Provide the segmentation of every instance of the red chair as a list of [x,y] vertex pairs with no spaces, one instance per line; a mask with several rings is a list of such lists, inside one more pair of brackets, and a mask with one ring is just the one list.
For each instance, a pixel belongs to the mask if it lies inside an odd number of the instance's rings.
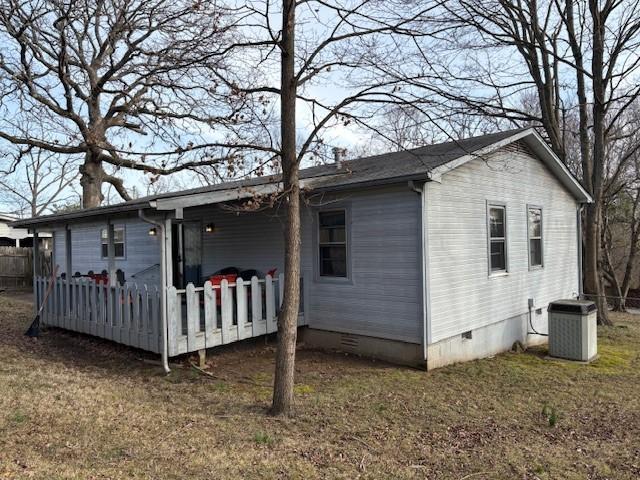
[[110,275],[101,273],[99,274],[89,274],[88,276],[99,285],[99,284],[108,285],[109,283],[109,276]]
[[[220,286],[222,281],[226,280],[230,283],[235,283],[239,275],[235,274],[219,274],[217,275],[213,275],[209,277],[209,281],[210,281],[213,287]],[[216,302],[217,306],[221,306],[221,296],[219,292],[216,296]]]

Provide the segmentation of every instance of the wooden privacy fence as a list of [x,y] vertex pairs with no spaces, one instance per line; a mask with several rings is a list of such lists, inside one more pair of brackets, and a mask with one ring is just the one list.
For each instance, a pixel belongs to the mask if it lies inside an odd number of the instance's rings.
[[[33,281],[33,251],[31,248],[19,247],[0,247],[0,288],[23,288],[31,286]],[[40,251],[40,264],[44,275],[50,272],[51,258],[50,252],[46,251]]]
[[[254,276],[249,282],[238,277],[233,283],[223,279],[219,286],[207,281],[203,287],[196,287],[192,284],[188,284],[186,289],[169,288],[167,292],[169,357],[229,343],[249,338],[267,334],[277,331],[277,317],[283,296],[284,275],[280,274],[276,279],[268,275],[262,280]],[[304,322],[303,316],[299,316],[298,322],[301,326]]]
[[40,317],[45,324],[92,335],[157,353],[161,353],[161,324],[160,293],[157,287],[129,285],[111,287],[88,278],[53,279],[42,277],[37,277],[35,288],[37,306],[41,302],[50,283],[55,282]]

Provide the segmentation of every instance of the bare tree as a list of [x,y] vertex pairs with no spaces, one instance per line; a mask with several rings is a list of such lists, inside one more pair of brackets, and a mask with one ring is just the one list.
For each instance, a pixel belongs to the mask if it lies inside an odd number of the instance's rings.
[[459,112],[451,112],[445,116],[430,115],[424,108],[416,108],[414,104],[403,104],[392,105],[384,110],[384,115],[380,120],[380,124],[372,136],[372,141],[384,145],[385,149],[404,149],[415,148],[435,143],[460,140],[466,138],[496,131],[497,129],[515,127],[507,120],[494,117],[478,117]]
[[[422,78],[430,78],[427,82],[414,82],[418,90],[429,93],[432,103],[439,96],[442,110],[457,110],[472,115],[500,117],[516,122],[541,126],[555,153],[567,163],[577,163],[571,159],[567,160],[569,136],[579,140],[579,161],[582,183],[595,201],[587,206],[584,224],[584,280],[586,292],[592,295],[598,306],[600,323],[609,323],[600,268],[602,257],[601,241],[607,144],[613,139],[619,119],[640,95],[638,76],[640,72],[640,2],[636,0],[591,0],[583,2],[568,0],[534,0],[512,1],[457,0],[441,2],[438,14],[424,23],[438,41],[429,45],[438,49],[440,56],[418,42],[414,54]],[[522,109],[520,101],[523,95],[535,96],[538,109]],[[568,116],[579,120],[566,122]]]
[[399,64],[404,60],[399,43],[417,34],[415,23],[431,6],[426,4],[414,5],[401,1],[366,0],[333,2],[323,0],[283,1],[259,0],[244,3],[243,10],[244,28],[239,29],[245,35],[241,42],[229,47],[232,52],[247,52],[238,56],[246,59],[246,71],[263,73],[262,81],[246,85],[242,68],[235,68],[233,77],[219,76],[222,83],[260,101],[270,97],[270,105],[279,105],[279,112],[273,112],[269,126],[277,128],[279,136],[270,145],[278,154],[277,159],[268,159],[270,170],[280,170],[282,177],[279,199],[286,206],[285,231],[285,289],[279,321],[272,413],[276,415],[291,415],[293,410],[293,391],[298,309],[300,298],[300,218],[303,193],[300,186],[299,169],[301,162],[326,149],[324,134],[351,127],[376,128],[374,119],[385,105],[404,102],[401,87],[404,80],[387,76],[375,69],[378,63]]
[[[234,34],[235,13],[212,1],[160,0],[5,0],[0,8],[0,135],[5,147],[33,148],[61,155],[79,155],[84,158],[80,168],[84,207],[98,206],[103,200],[102,185],[108,182],[124,200],[130,198],[117,169],[129,169],[161,175],[226,161],[229,154],[228,139],[234,138],[234,155],[241,155],[244,144],[237,140],[246,132],[253,149],[259,148],[256,125],[246,107],[251,98],[215,80],[232,62],[224,49]],[[26,126],[37,122],[48,136],[33,135]]]
[[626,310],[626,300],[637,270],[637,262],[640,249],[640,148],[640,103],[636,102],[625,114],[620,116],[618,128],[607,145],[606,181],[603,198],[603,212],[604,226],[602,234],[603,252],[603,271],[604,277],[614,294],[613,305],[616,310],[622,311]]
[[9,209],[20,216],[38,216],[68,202],[75,194],[72,187],[79,175],[78,168],[79,158],[65,155],[57,155],[44,150],[36,149],[29,150],[11,159],[7,169],[0,171],[4,175],[0,179],[0,202],[13,206]]

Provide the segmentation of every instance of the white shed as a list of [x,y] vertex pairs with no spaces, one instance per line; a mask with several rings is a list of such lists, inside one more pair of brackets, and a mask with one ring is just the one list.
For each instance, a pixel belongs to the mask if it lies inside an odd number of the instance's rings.
[[[0,246],[31,247],[33,235],[29,233],[29,230],[25,228],[19,228],[9,225],[18,218],[10,214],[0,213]],[[41,232],[39,236],[42,249],[49,249],[51,245],[51,233],[47,232]]]

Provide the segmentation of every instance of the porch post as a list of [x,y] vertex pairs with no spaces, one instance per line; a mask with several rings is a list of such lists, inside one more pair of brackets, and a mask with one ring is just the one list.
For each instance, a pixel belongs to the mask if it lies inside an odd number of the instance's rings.
[[33,232],[33,260],[34,276],[37,276],[41,274],[39,241],[39,236],[38,231],[34,229]]
[[64,281],[65,289],[65,315],[66,325],[68,326],[72,325],[71,314],[73,310],[71,304],[72,300],[71,291],[71,280],[73,277],[72,264],[72,232],[70,227],[66,224],[65,229],[65,282]]
[[168,217],[165,221],[164,235],[165,253],[165,260],[164,258],[166,273],[166,285],[163,287],[168,288],[174,286],[173,281],[173,261],[172,238],[172,219]]
[[[160,235],[160,272],[161,276],[160,283],[160,323],[161,347],[162,362],[165,373],[170,373],[168,361],[168,332],[167,309],[167,290],[169,282],[167,274],[168,256],[170,259],[171,235],[171,221],[167,219],[162,221],[151,218],[145,216],[144,212],[141,208],[138,212],[138,217],[143,221],[154,225]],[[167,254],[167,244],[169,248],[169,254]]]
[[107,251],[108,255],[108,268],[109,282],[110,286],[117,286],[117,281],[115,263],[115,244],[114,246],[115,231],[113,223],[109,220],[107,225],[108,237],[108,247]]
[[163,237],[162,239],[161,250],[162,257],[161,262],[162,285],[161,286],[162,318],[162,323],[163,363],[165,371],[169,374],[168,358],[170,349],[169,342],[173,341],[170,334],[169,329],[170,321],[168,317],[169,313],[167,294],[169,287],[173,285],[172,242],[172,222],[170,218],[165,218],[164,225],[161,229]]
[[65,226],[65,259],[66,263],[65,268],[67,278],[71,278],[73,276],[72,267],[72,248],[71,241],[72,243],[71,234],[71,230],[69,226]]

